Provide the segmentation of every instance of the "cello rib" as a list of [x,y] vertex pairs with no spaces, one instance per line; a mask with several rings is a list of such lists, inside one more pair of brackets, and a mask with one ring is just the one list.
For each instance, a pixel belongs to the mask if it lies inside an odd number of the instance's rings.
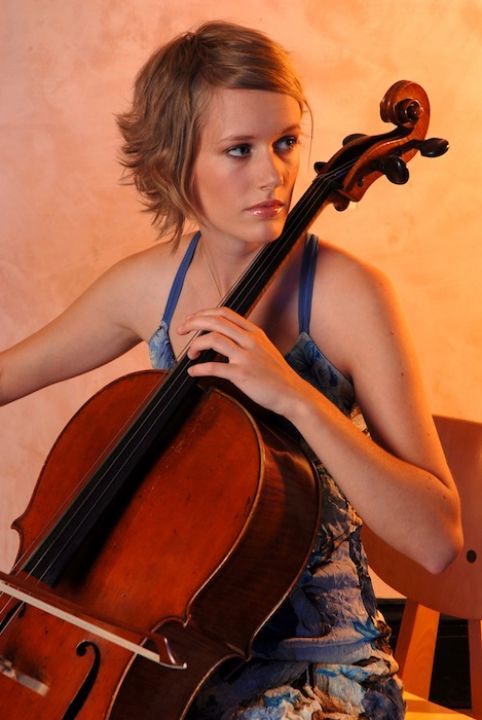
[[[60,599],[85,607],[92,617],[108,617],[116,626],[142,627],[167,637],[175,656],[187,662],[187,670],[174,673],[31,607],[7,626],[0,639],[0,655],[10,661],[17,672],[34,678],[49,689],[44,695],[32,691],[4,674],[0,674],[0,712],[3,720],[53,720],[148,719],[179,720],[184,717],[201,683],[224,659],[234,655],[247,656],[255,633],[286,596],[307,560],[317,529],[319,512],[318,481],[314,468],[293,442],[258,423],[237,401],[216,390],[209,390],[175,434],[158,456],[145,462],[123,498],[77,552],[53,590]],[[95,464],[100,447],[108,447],[132,411],[160,380],[160,374],[149,371],[117,380],[94,396],[66,427],[49,455],[35,492],[35,500],[18,523],[26,546],[39,535],[42,523],[41,503],[61,502]]]

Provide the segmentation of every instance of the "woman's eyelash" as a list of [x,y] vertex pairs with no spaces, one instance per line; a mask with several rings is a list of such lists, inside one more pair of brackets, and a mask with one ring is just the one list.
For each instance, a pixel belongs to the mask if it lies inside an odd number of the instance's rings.
[[292,136],[286,136],[277,141],[276,145],[278,146],[282,144],[286,144],[290,149],[292,148],[299,143],[299,137],[295,135],[290,135]]
[[[283,151],[290,150],[296,146],[301,141],[297,135],[289,135],[281,138],[274,143],[274,147]],[[230,156],[239,158],[248,157],[253,147],[247,143],[241,143],[241,144],[227,148],[226,154]]]
[[243,143],[238,145],[230,147],[226,151],[227,154],[235,157],[243,157],[248,155],[251,150],[251,146],[247,143]]

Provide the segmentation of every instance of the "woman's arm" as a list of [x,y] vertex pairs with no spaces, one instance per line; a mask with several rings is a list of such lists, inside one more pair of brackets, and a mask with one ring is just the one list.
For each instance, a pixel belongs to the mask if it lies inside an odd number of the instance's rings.
[[391,287],[381,274],[341,254],[335,254],[329,259],[323,254],[324,267],[317,280],[318,297],[314,296],[311,333],[315,341],[324,348],[323,340],[330,332],[330,346],[336,347],[337,365],[352,376],[359,402],[374,440],[364,435],[328,399],[293,372],[260,329],[226,309],[207,311],[190,316],[180,329],[184,333],[201,329],[209,332],[193,340],[189,353],[192,358],[209,346],[229,358],[229,363],[208,363],[194,366],[191,371],[194,376],[211,375],[228,379],[259,404],[287,417],[298,429],[333,476],[347,497],[371,528],[385,540],[433,572],[441,571],[455,556],[462,543],[458,495],[443,455],[427,404],[410,340]]
[[5,404],[53,383],[78,375],[108,362],[131,348],[140,340],[133,328],[132,315],[133,297],[129,289],[135,286],[135,268],[129,259],[114,266],[103,275],[62,314],[37,332],[12,347],[0,353],[0,404]]

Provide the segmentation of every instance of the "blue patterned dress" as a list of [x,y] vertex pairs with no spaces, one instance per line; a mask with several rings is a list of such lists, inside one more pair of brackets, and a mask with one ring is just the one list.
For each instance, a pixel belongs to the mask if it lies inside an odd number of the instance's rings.
[[[377,609],[360,535],[361,519],[317,458],[310,453],[318,471],[322,490],[322,520],[316,542],[304,572],[288,598],[259,633],[254,644],[252,657],[248,662],[230,661],[221,667],[200,692],[195,710],[188,717],[200,720],[350,720],[367,717],[371,720],[401,720],[404,715],[401,686],[396,674],[397,668],[388,644],[389,630]],[[305,245],[300,278],[299,311],[299,338],[285,357],[292,368],[333,402],[344,413],[362,426],[362,419],[356,407],[352,383],[330,363],[309,335],[311,300],[318,245],[316,237],[309,234]],[[148,344],[153,367],[168,370],[176,364],[169,336],[169,326],[187,272],[200,236],[198,232],[193,238],[181,263],[171,289],[161,323]]]

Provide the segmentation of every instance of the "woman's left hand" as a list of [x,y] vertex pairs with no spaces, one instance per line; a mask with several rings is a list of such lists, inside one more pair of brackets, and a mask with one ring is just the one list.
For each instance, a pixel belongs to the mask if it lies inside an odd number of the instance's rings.
[[188,316],[178,328],[178,332],[184,335],[193,332],[203,331],[191,341],[187,354],[191,360],[195,360],[205,350],[211,349],[225,357],[227,362],[216,361],[193,364],[188,371],[192,377],[216,377],[225,379],[231,382],[255,402],[279,414],[286,416],[290,405],[299,398],[305,383],[290,367],[281,354],[257,325],[225,307],[200,311]]

